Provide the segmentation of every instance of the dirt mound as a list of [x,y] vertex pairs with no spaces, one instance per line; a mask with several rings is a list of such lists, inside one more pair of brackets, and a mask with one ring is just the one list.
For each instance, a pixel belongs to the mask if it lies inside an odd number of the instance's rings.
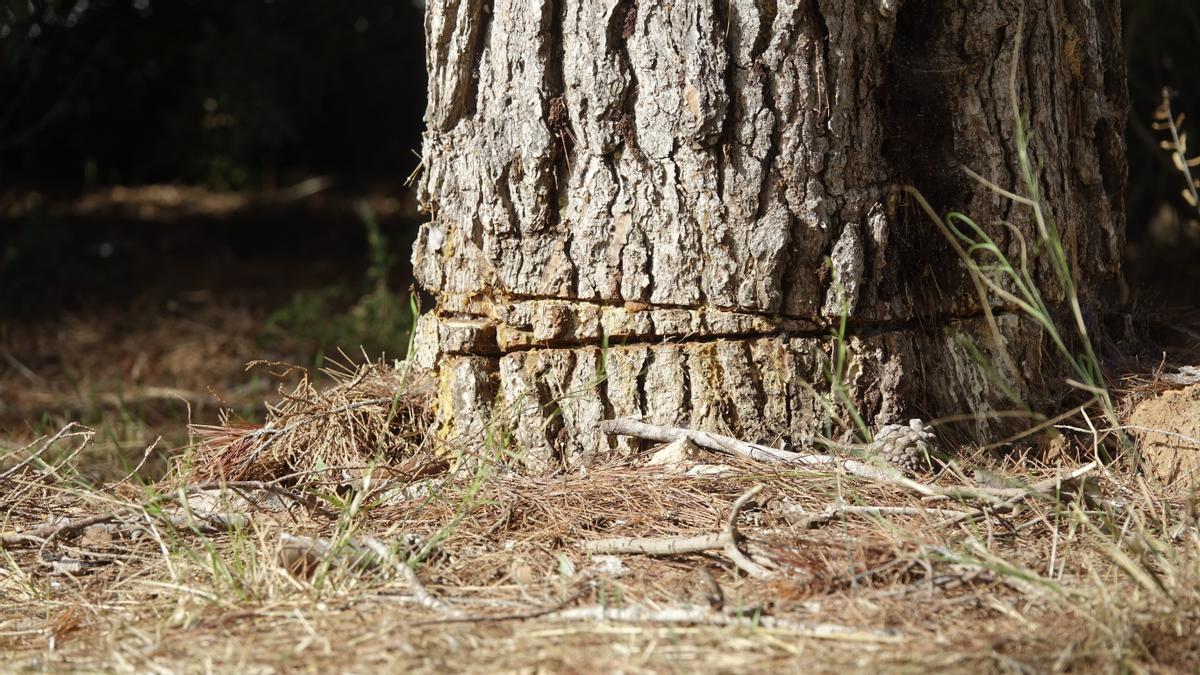
[[1141,402],[1136,405],[1129,419],[1129,425],[1138,442],[1139,449],[1148,469],[1164,482],[1185,485],[1195,484],[1200,476],[1200,383],[1183,388],[1166,391],[1155,397]]

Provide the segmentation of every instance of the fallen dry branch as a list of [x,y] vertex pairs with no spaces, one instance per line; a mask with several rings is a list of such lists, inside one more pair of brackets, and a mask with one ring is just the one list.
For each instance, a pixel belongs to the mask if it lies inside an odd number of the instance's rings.
[[713,550],[720,550],[739,568],[754,578],[767,579],[772,577],[772,573],[751,560],[741,552],[737,545],[740,538],[736,525],[737,518],[747,503],[763,489],[758,485],[746,491],[735,501],[721,533],[686,537],[664,538],[617,538],[588,541],[581,544],[585,552],[593,554],[612,554],[631,553],[655,556],[669,556]]
[[785,631],[808,637],[825,639],[898,644],[905,641],[904,637],[888,630],[859,630],[835,624],[809,624],[768,616],[747,616],[717,612],[708,607],[698,606],[669,607],[658,609],[636,605],[629,605],[622,607],[606,607],[596,606],[567,609],[547,615],[549,620],[602,622],[680,624],[715,626],[740,626]]
[[934,524],[934,528],[948,527],[964,521],[983,517],[989,515],[1009,512],[1030,498],[1039,497],[1059,499],[1060,495],[1069,492],[1077,481],[1095,470],[1099,466],[1095,461],[1067,473],[1058,475],[1036,483],[1026,488],[1017,488],[1024,491],[1010,499],[1003,502],[982,507],[974,511],[957,514]]
[[587,541],[582,543],[583,550],[588,553],[617,555],[624,554],[636,554],[656,556],[673,556],[722,549],[727,545],[727,539],[725,532],[685,537],[667,537],[663,538],[647,537],[622,537]]
[[67,537],[81,532],[89,526],[111,522],[120,517],[122,513],[115,512],[106,514],[94,514],[74,519],[65,523],[53,524],[25,531],[4,534],[0,535],[0,549],[7,549],[27,545],[43,545],[49,540],[61,537]]
[[468,615],[459,613],[452,616],[445,616],[433,619],[412,622],[411,625],[416,626],[457,623],[480,623],[528,620],[546,617],[562,610],[580,599],[592,590],[592,584],[588,583],[581,586],[579,590],[560,601],[550,606],[522,612],[490,615]]
[[[47,526],[28,531],[0,535],[0,549],[8,549],[28,545],[36,545],[44,549],[58,540],[81,534],[91,527],[109,525],[108,531],[112,533],[132,534],[145,528],[140,523],[113,522],[132,514],[134,510],[105,514],[96,514],[75,519],[61,524]],[[208,534],[227,531],[233,528],[242,527],[249,523],[249,515],[243,513],[171,514],[160,520],[178,530],[188,530],[201,534]]]
[[[77,436],[84,436],[84,445],[92,438],[94,432],[72,421],[64,426],[50,438],[45,440],[39,448],[22,460],[0,474],[0,482],[4,481],[17,472],[37,460],[51,447],[60,440],[66,437]],[[72,431],[78,426],[83,431]],[[34,445],[30,444],[26,449]]]
[[284,532],[280,536],[281,546],[279,556],[280,564],[295,576],[309,578],[322,564],[339,566],[364,571],[391,569],[408,585],[417,604],[426,609],[437,612],[450,619],[462,618],[461,612],[435,597],[427,590],[415,572],[403,559],[418,548],[419,542],[415,537],[406,537],[397,551],[393,551],[386,545],[374,538],[349,539],[339,542],[321,538],[296,535]]
[[[1043,495],[1060,490],[1071,482],[1093,471],[1097,465],[1093,462],[1068,474],[1054,477],[1025,488],[997,489],[963,485],[942,487],[915,481],[888,467],[877,467],[856,460],[821,454],[803,454],[786,451],[708,432],[650,424],[629,418],[602,421],[600,427],[603,433],[641,438],[658,442],[670,442],[685,439],[698,446],[763,462],[790,464],[814,469],[835,470],[840,469],[852,475],[882,483],[903,488],[924,496],[933,498],[976,499],[991,504],[973,512],[956,513],[937,526],[945,526],[990,513],[1004,512],[1032,496]],[[1009,498],[1002,502],[1000,495]]]
[[719,452],[737,455],[761,462],[779,462],[806,465],[824,466],[835,462],[839,459],[828,455],[807,455],[775,448],[709,432],[676,427],[656,425],[629,418],[619,418],[600,422],[600,431],[606,434],[627,436],[665,443],[681,440],[687,440],[698,446]]
[[416,573],[406,562],[400,560],[385,546],[380,542],[372,538],[367,538],[363,541],[373,552],[391,566],[409,586],[414,598],[420,606],[439,613],[449,618],[459,618],[463,614],[458,610],[450,607],[445,603],[434,596],[426,589]]
[[[29,530],[0,534],[0,549],[9,549],[24,546],[39,546],[44,548],[50,542],[75,536],[92,526],[113,523],[134,514],[145,514],[147,510],[173,500],[180,500],[181,492],[183,496],[224,488],[234,489],[262,490],[289,499],[298,504],[309,506],[308,501],[301,498],[272,481],[236,481],[205,483],[187,487],[178,492],[157,495],[145,501],[121,505],[106,513],[97,513],[80,516],[64,522],[53,523]],[[246,514],[193,513],[168,515],[164,521],[177,529],[200,527],[200,533],[210,533],[245,524]],[[337,516],[320,507],[314,507],[315,511],[327,516]],[[139,529],[141,525],[130,525],[122,529]],[[247,499],[247,504],[254,501]]]
[[948,517],[967,516],[966,512],[956,510],[918,507],[888,506],[860,506],[840,504],[830,506],[819,512],[807,512],[797,508],[783,508],[783,514],[796,516],[799,520],[798,526],[805,528],[813,528],[827,523],[840,517],[851,515],[874,516],[902,515],[909,516],[939,516]]
[[[392,556],[386,555],[386,547],[382,554],[376,546],[364,539],[349,539],[339,542],[323,538],[298,535],[282,532],[280,536],[280,545],[279,559],[282,566],[296,576],[308,578],[320,564],[331,564],[361,571],[368,571],[386,567],[391,564]],[[409,540],[402,548],[405,553],[410,552],[413,548]]]
[[601,421],[600,427],[601,433],[634,437],[664,443],[685,439],[698,446],[719,452],[741,456],[757,461],[771,463],[782,463],[817,470],[842,470],[849,474],[875,481],[899,486],[924,495],[935,495],[939,492],[933,487],[907,478],[894,469],[878,467],[857,460],[825,454],[807,454],[791,452],[704,431],[655,425],[628,418]]

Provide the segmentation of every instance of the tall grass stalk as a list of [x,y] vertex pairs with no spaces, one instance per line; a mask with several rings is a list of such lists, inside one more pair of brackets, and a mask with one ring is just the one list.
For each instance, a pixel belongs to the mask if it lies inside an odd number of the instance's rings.
[[[967,268],[980,300],[995,345],[995,355],[1013,376],[1019,373],[1007,352],[995,318],[989,295],[998,298],[1004,307],[1016,311],[1037,323],[1053,343],[1057,352],[1069,365],[1074,377],[1066,379],[1069,385],[1089,394],[1091,398],[1083,407],[1098,403],[1113,429],[1120,425],[1083,313],[1071,263],[1055,220],[1041,193],[1039,176],[1030,154],[1031,137],[1021,113],[1017,91],[1017,76],[1024,14],[1019,20],[1008,86],[1015,127],[1018,158],[1025,195],[1002,188],[967,167],[962,168],[971,177],[995,193],[1031,211],[1037,236],[1032,254],[1024,235],[1010,223],[1001,223],[1020,245],[1017,260],[1010,259],[992,237],[967,214],[952,211],[942,218],[915,187],[905,186],[905,190],[939,229]],[[1062,327],[1029,268],[1031,257],[1039,257],[1048,262],[1069,309],[1072,326]],[[1076,352],[1070,345],[1076,341],[1082,352]],[[1067,338],[1071,329],[1077,339]]]
[[1194,178],[1191,170],[1200,166],[1200,157],[1188,158],[1187,135],[1182,129],[1184,118],[1183,113],[1173,114],[1171,107],[1171,90],[1164,88],[1162,94],[1162,102],[1156,110],[1152,129],[1167,132],[1167,139],[1160,141],[1160,147],[1170,153],[1173,166],[1185,179],[1187,187],[1180,193],[1190,206],[1200,212],[1200,181]]

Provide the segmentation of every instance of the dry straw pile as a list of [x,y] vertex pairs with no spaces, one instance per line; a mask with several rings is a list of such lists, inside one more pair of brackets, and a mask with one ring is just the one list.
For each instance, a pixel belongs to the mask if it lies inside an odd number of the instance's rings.
[[268,407],[266,422],[260,426],[232,423],[226,418],[219,426],[193,425],[198,440],[193,467],[183,468],[206,480],[270,479],[294,473],[317,473],[330,467],[366,466],[371,463],[395,466],[420,453],[424,445],[424,429],[429,426],[428,412],[433,390],[427,378],[411,376],[407,367],[393,367],[381,362],[354,365],[347,360],[347,364],[324,370],[333,384],[322,390],[317,389],[306,371],[287,366],[277,374],[281,377],[298,370],[301,379],[291,392],[280,391],[282,402]]

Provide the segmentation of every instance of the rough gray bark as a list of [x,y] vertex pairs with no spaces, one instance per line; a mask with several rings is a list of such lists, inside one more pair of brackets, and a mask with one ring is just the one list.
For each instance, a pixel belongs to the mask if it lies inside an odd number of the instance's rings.
[[[913,183],[940,209],[962,209],[984,222],[1007,220],[1032,241],[1034,229],[1027,215],[973,182],[958,167],[965,165],[1003,186],[1020,190],[1009,82],[1020,0],[986,0],[966,6],[943,0],[667,0],[443,0],[427,5],[429,91],[420,198],[431,219],[421,230],[413,255],[416,277],[438,300],[434,311],[421,320],[414,359],[441,378],[438,431],[446,440],[477,434],[502,412],[533,469],[631,447],[598,434],[600,418],[637,415],[657,424],[694,426],[759,442],[800,441],[824,430],[828,416],[816,397],[831,386],[823,369],[830,328],[847,305],[853,357],[848,382],[870,423],[1010,407],[956,336],[990,344],[972,284],[937,229],[889,186]],[[1019,104],[1037,135],[1043,185],[1088,298],[1119,280],[1123,227],[1125,89],[1117,0],[1027,0],[1020,57]],[[1036,329],[1000,308],[1000,325],[1020,373],[1003,373],[1026,398],[1050,392],[1055,368]],[[991,233],[1015,255],[1019,242],[1000,226]],[[1038,267],[1051,300],[1057,293],[1049,268]]]

